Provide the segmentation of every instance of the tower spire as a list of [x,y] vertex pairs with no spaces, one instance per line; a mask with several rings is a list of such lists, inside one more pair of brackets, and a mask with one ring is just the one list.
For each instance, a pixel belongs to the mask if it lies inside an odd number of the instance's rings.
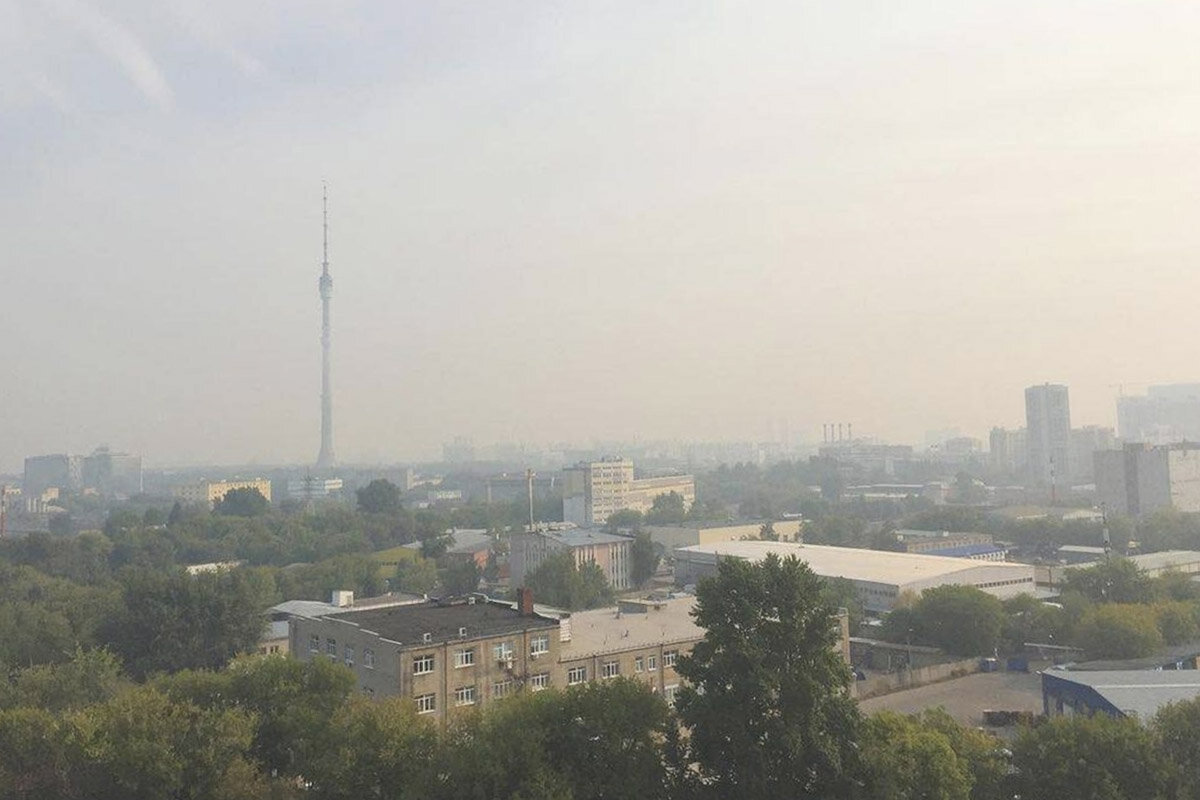
[[332,414],[331,357],[331,316],[330,312],[333,284],[329,269],[328,250],[328,215],[327,186],[323,181],[322,202],[322,224],[323,232],[322,272],[319,281],[319,294],[322,301],[322,382],[321,407],[321,445],[316,465],[318,469],[326,469],[332,467],[336,462],[333,443]]

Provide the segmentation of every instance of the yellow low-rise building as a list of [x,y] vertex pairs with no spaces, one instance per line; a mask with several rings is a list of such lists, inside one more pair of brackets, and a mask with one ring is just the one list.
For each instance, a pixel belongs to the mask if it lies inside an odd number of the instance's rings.
[[247,480],[212,481],[204,480],[195,483],[176,486],[172,488],[172,496],[182,504],[213,507],[229,492],[236,489],[256,489],[266,500],[271,501],[271,480],[256,478]]

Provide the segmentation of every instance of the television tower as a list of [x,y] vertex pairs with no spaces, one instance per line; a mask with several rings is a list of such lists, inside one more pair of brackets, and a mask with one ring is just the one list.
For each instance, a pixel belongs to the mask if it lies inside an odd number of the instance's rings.
[[321,445],[316,464],[317,469],[328,469],[336,464],[333,441],[332,411],[331,360],[331,328],[330,305],[333,287],[333,281],[329,271],[328,243],[327,187],[323,183],[323,252],[322,271],[319,281],[319,292],[322,302],[322,383],[321,406]]

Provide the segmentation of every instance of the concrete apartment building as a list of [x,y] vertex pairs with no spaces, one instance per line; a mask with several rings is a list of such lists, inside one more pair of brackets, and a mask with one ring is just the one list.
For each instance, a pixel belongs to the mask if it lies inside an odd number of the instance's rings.
[[1030,475],[1035,484],[1061,486],[1068,485],[1071,475],[1071,431],[1068,387],[1062,385],[1044,384],[1028,387],[1025,391],[1027,443]]
[[140,456],[112,451],[103,445],[87,456],[57,454],[27,457],[24,468],[23,491],[28,496],[40,495],[49,489],[73,492],[92,490],[104,495],[132,496],[142,492],[142,460]]
[[683,499],[686,509],[695,501],[694,476],[688,475],[635,479],[633,462],[629,459],[609,459],[604,461],[582,462],[563,470],[563,503],[564,521],[583,527],[605,524],[610,516],[618,511],[629,510],[645,512],[650,510],[656,497],[676,491]]
[[630,588],[630,547],[633,540],[626,536],[615,535],[593,530],[572,529],[559,530],[542,530],[512,536],[509,565],[512,585],[517,586],[524,584],[527,575],[538,568],[549,556],[566,551],[571,553],[578,567],[592,561],[600,568],[614,589],[621,590]]
[[1186,512],[1200,512],[1200,444],[1190,443],[1159,445],[1132,443],[1119,450],[1099,451],[1094,454],[1097,496],[1108,512],[1132,516],[1145,516],[1166,508]]
[[172,487],[172,496],[184,505],[204,506],[210,509],[230,491],[237,489],[257,489],[267,501],[271,501],[271,481],[263,478],[244,480],[211,481],[203,480],[196,483]]
[[684,585],[693,584],[703,577],[714,574],[721,558],[735,558],[757,563],[773,552],[781,558],[794,556],[807,563],[815,574],[825,577],[845,578],[854,584],[866,610],[874,612],[889,612],[903,595],[919,596],[925,589],[945,585],[969,585],[1002,599],[1035,591],[1034,567],[1030,565],[984,561],[961,558],[782,542],[740,541],[680,548],[675,551],[677,582]]
[[524,590],[517,605],[476,596],[307,617],[293,615],[290,621],[290,651],[301,660],[325,658],[342,663],[354,671],[360,690],[373,697],[400,696],[414,699],[418,712],[446,722],[460,709],[486,704],[518,691],[549,688],[557,668],[563,635],[570,636],[570,628],[561,629],[559,617],[534,610],[532,593]]

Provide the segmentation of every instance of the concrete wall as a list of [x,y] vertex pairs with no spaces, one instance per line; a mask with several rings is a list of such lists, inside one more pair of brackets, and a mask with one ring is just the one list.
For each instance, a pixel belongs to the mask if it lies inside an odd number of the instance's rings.
[[978,672],[980,662],[979,658],[973,658],[934,665],[912,670],[906,670],[886,675],[874,676],[862,681],[856,681],[852,688],[852,694],[860,700],[926,684],[962,676]]

